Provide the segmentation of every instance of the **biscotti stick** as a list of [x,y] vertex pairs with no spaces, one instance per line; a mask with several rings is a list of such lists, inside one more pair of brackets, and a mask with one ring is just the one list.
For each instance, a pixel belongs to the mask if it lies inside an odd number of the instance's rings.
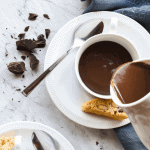
[[123,121],[124,119],[128,118],[125,112],[120,108],[110,99],[105,100],[103,99],[98,98],[93,100],[85,102],[81,105],[81,110],[88,113],[93,113],[99,115],[106,116],[110,118]]

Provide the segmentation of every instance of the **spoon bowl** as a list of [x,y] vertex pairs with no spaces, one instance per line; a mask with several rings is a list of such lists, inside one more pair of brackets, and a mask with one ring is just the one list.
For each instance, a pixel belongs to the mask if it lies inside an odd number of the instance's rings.
[[32,142],[35,149],[36,150],[57,150],[56,147],[55,141],[54,140],[50,135],[43,131],[37,130],[33,132],[32,137]]

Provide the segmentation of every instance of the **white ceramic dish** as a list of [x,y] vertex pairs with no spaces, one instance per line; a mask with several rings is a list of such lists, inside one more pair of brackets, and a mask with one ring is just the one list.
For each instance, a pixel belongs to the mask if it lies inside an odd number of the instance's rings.
[[15,131],[16,133],[16,135],[21,135],[22,137],[22,143],[21,150],[35,150],[31,142],[31,136],[34,130],[40,130],[44,131],[49,134],[54,138],[56,145],[57,146],[59,150],[76,150],[73,147],[65,137],[60,134],[60,133],[53,129],[45,125],[39,123],[24,121],[25,122],[21,121],[23,122],[17,122],[11,123],[1,126],[0,127],[0,135],[6,133],[6,132]]
[[[82,88],[77,79],[75,72],[75,58],[77,53],[77,49],[75,49],[46,77],[46,83],[47,89],[53,101],[60,111],[69,118],[77,123],[88,127],[100,129],[107,129],[119,127],[130,123],[130,119],[125,119],[123,122],[110,119],[106,117],[89,114],[85,113],[81,111],[81,104],[86,101],[94,99],[94,97],[89,94]],[[53,39],[47,51],[44,68],[45,70],[58,58],[65,52],[69,49],[72,43],[72,36],[75,28],[80,24],[91,19],[96,18],[100,18],[104,23],[104,29],[103,33],[108,33],[110,22],[110,18],[114,17],[118,17],[118,23],[117,34],[118,34],[128,39],[138,48],[138,52],[141,58],[148,58],[150,55],[150,37],[148,32],[139,24],[135,21],[130,18],[120,14],[111,12],[93,12],[86,14],[82,15],[68,22],[65,26],[60,29]]]

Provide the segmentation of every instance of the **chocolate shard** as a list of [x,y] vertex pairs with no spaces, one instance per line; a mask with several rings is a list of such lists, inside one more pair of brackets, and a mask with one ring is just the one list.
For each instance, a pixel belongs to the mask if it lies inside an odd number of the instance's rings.
[[47,40],[48,38],[50,33],[50,29],[45,29],[45,33]]
[[49,14],[43,14],[44,17],[48,19],[50,19],[48,15]]
[[16,41],[17,50],[24,51],[32,52],[33,49],[37,47],[37,46],[36,42],[30,39],[23,39],[25,40]]
[[30,60],[30,66],[32,70],[35,70],[39,63],[39,60],[32,54],[29,56]]
[[26,58],[26,56],[21,56],[21,57],[24,61]]
[[44,35],[42,34],[40,34],[37,38],[38,41],[43,41],[44,39]]
[[41,41],[36,41],[37,47],[35,48],[44,48],[46,44],[46,40],[45,39]]
[[39,16],[37,14],[33,13],[29,13],[28,21],[29,20],[33,20],[31,21],[37,20],[35,19]]
[[28,31],[30,26],[26,26],[28,27],[25,27],[24,31],[27,32]]
[[25,35],[25,33],[20,33],[18,36],[20,40],[23,39],[24,39]]
[[26,72],[25,63],[23,62],[11,62],[11,64],[10,62],[8,66],[7,66],[9,71],[15,74],[20,74],[24,73],[25,70]]

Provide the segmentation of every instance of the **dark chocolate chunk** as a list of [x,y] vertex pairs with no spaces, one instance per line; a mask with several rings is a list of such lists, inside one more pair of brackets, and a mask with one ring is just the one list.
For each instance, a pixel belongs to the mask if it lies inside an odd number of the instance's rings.
[[41,34],[37,37],[38,41],[43,41],[44,40],[44,36],[45,35]]
[[21,57],[24,61],[26,58],[26,56],[21,56]]
[[23,78],[26,76],[22,75],[22,79]]
[[123,111],[120,107],[118,110],[119,113],[123,113]]
[[34,13],[29,13],[29,15],[28,20],[32,20],[32,21],[36,20],[36,19],[38,15]]
[[11,37],[12,38],[13,38],[12,34]]
[[16,41],[17,50],[24,51],[32,52],[33,49],[37,47],[37,46],[36,42],[30,39],[23,39],[25,40]]
[[114,111],[114,114],[118,113],[116,112],[118,111]]
[[21,91],[21,89],[16,89],[16,91]]
[[27,32],[29,30],[29,26],[25,27],[24,31]]
[[24,39],[25,33],[20,33],[18,36],[20,40],[23,39]]
[[25,63],[23,62],[11,62],[13,63],[9,63],[8,67],[7,65],[9,71],[15,74],[22,74],[25,70],[26,72]]
[[48,15],[49,14],[43,14],[44,17],[48,19],[50,19]]
[[38,64],[39,64],[39,60],[32,54],[29,56],[30,60],[30,66],[32,70],[35,70]]
[[46,40],[45,39],[41,41],[36,41],[37,47],[35,48],[44,48],[46,44]]
[[96,141],[96,145],[98,145],[100,143]]
[[48,38],[50,33],[50,29],[45,29],[45,33],[47,40]]

